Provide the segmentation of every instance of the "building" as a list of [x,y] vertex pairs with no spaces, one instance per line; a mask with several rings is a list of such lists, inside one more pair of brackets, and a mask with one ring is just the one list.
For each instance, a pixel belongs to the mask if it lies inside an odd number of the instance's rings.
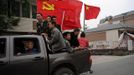
[[20,19],[20,22],[18,26],[13,27],[13,29],[8,30],[11,32],[35,32],[35,28],[36,18],[35,20],[36,16],[36,13],[37,9],[36,4],[36,0],[1,0],[0,5],[0,15],[8,15],[8,17],[10,12],[10,16],[17,17],[21,18]]
[[86,31],[87,35],[87,37],[90,41],[90,44],[98,44],[99,46],[99,48],[111,48],[115,47],[118,43],[119,38],[121,34],[125,31],[130,32],[128,33],[134,34],[134,11],[129,11],[131,12],[128,12],[111,17],[113,16],[110,16],[105,18],[101,20],[100,19],[100,23],[97,28],[90,29]]

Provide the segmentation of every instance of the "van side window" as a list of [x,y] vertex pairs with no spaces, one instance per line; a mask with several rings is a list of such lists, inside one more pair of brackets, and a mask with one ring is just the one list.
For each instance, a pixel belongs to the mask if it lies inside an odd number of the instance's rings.
[[6,55],[6,39],[4,38],[0,38],[0,58],[4,58]]
[[14,41],[14,55],[16,56],[27,55],[40,53],[40,49],[39,42],[37,38],[15,38]]

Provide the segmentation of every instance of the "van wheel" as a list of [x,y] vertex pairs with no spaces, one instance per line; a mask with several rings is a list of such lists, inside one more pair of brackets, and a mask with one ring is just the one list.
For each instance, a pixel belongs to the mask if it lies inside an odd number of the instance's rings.
[[75,75],[73,71],[71,69],[67,68],[61,68],[57,70],[56,70],[53,75]]

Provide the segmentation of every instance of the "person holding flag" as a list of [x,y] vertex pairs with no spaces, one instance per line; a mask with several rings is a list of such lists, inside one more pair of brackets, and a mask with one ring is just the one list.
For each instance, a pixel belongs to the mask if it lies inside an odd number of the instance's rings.
[[44,20],[42,14],[41,13],[37,13],[36,15],[37,21],[38,19],[37,26],[37,34],[40,35],[45,32],[46,33],[47,33],[47,29],[48,25],[47,27],[47,21]]
[[52,16],[52,21],[56,22],[56,26],[62,33],[61,27],[57,22],[57,17],[56,16]]

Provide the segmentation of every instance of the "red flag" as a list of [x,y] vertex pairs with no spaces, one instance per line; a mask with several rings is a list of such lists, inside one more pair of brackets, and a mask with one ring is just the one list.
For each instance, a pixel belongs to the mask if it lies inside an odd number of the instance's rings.
[[47,0],[50,1],[64,1],[62,0]]
[[82,3],[78,1],[69,1],[69,5],[67,11],[66,9],[65,14],[64,18],[65,16],[62,28],[63,30],[70,29],[81,28],[80,21],[80,16],[82,5]]
[[[56,16],[58,21],[57,20],[58,24],[62,24],[62,30],[71,29],[78,28],[82,27],[80,25],[80,14],[82,6],[82,3],[78,1],[49,1],[37,0],[37,12],[38,12],[42,13],[44,17],[48,16],[49,15],[51,16],[52,15]],[[64,16],[63,13],[63,12],[65,12]]]
[[78,1],[69,0],[65,0],[63,1],[56,1],[56,4],[58,8],[62,9],[65,13],[63,16],[64,17],[62,27],[61,25],[62,29],[62,30],[66,30],[70,29],[81,28],[80,21],[80,15],[82,7],[82,2]]
[[86,20],[98,18],[96,17],[99,15],[100,9],[99,7],[93,6],[85,5],[85,18]]
[[56,6],[55,1],[47,1],[41,0],[37,0],[37,11],[38,13],[42,13],[44,18],[46,18],[48,16],[56,16],[57,18],[57,23],[60,24],[61,24],[62,20],[63,12],[64,11],[60,9]]

